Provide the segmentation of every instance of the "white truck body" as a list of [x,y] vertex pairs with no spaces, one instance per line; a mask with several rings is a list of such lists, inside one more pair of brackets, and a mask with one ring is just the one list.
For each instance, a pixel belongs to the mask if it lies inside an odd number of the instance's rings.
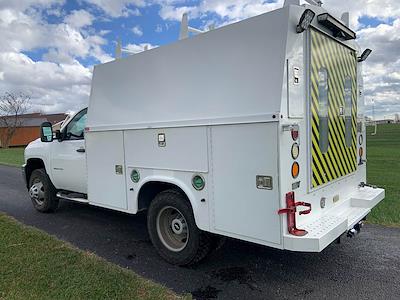
[[[333,241],[359,223],[384,196],[384,190],[366,185],[365,136],[361,66],[356,60],[360,52],[356,43],[333,37],[331,32],[314,18],[311,28],[301,33],[296,33],[296,27],[305,9],[310,9],[318,15],[326,13],[323,7],[288,5],[280,9],[184,40],[101,65],[95,66],[84,139],[56,141],[49,143],[35,141],[26,148],[26,165],[33,159],[41,159],[50,178],[57,190],[85,194],[89,204],[134,214],[148,207],[151,183],[165,183],[182,191],[190,201],[197,227],[204,231],[281,249],[316,252],[321,251]],[[329,103],[329,142],[332,149],[322,154],[314,140],[313,105],[312,59],[313,35],[322,41],[326,38],[326,50],[334,43],[356,61],[348,59],[347,71],[351,77],[350,98],[353,97],[349,118],[351,124],[351,146],[345,149],[344,103],[346,98],[337,90],[346,88],[344,83],[333,83],[331,100],[337,97],[338,108]],[[290,229],[289,213],[278,210],[287,208],[287,197],[293,191],[296,199],[312,206],[309,214],[294,214],[298,227],[307,231],[305,235],[295,235]],[[203,190],[194,189],[192,179],[198,174],[206,181]],[[339,59],[326,62],[328,71],[343,63]],[[294,142],[298,145],[299,153],[295,160],[290,152]],[[294,162],[298,163],[299,173],[294,179],[291,171]],[[131,177],[133,169],[141,176],[137,183]],[[337,79],[345,76],[338,66]],[[294,141],[292,131],[298,132],[298,138]],[[75,150],[84,148],[86,153]]]

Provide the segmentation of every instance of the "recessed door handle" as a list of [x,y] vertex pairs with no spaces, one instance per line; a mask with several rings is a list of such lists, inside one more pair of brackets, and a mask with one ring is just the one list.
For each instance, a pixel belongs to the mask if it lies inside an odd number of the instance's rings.
[[85,149],[84,148],[80,148],[76,150],[77,152],[81,153],[85,153]]

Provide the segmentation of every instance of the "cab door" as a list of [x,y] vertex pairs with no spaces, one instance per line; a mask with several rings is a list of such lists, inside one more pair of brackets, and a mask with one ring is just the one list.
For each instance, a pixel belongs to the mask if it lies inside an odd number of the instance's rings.
[[310,103],[311,143],[311,188],[319,187],[356,171],[357,165],[356,127],[357,105],[357,63],[355,51],[322,32],[312,29],[310,40],[310,91],[311,99]]
[[84,130],[86,125],[87,109],[84,109],[76,114],[63,130],[61,134],[63,138],[59,141],[54,141],[52,144],[51,157],[51,174],[53,184],[59,189],[86,194],[87,192],[87,180],[86,157],[85,149]]

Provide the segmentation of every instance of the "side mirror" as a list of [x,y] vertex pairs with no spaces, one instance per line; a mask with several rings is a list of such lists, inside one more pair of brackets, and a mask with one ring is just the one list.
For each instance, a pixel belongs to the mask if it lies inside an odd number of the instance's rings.
[[49,122],[43,122],[41,125],[41,141],[44,142],[51,142],[53,141],[53,137],[52,124]]

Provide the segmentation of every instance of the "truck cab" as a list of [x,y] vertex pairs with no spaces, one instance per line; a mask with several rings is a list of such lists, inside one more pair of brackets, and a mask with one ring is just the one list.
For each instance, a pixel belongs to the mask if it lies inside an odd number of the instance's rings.
[[61,128],[60,131],[54,134],[54,138],[51,138],[52,142],[44,142],[38,139],[28,145],[25,150],[26,168],[26,178],[30,178],[32,171],[39,165],[43,167],[52,183],[57,190],[68,191],[87,195],[87,177],[85,147],[84,132],[87,120],[87,107],[75,113]]

